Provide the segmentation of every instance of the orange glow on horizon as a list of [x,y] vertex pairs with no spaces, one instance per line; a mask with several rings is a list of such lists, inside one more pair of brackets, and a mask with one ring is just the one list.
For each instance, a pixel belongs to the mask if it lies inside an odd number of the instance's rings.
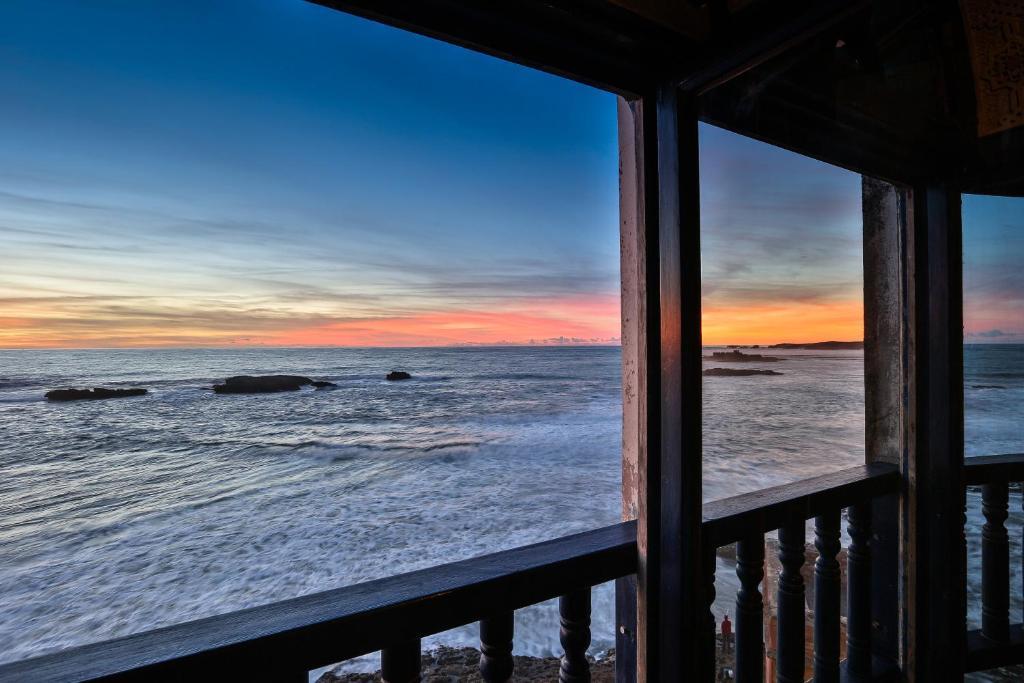
[[568,343],[573,344],[618,343],[620,324],[618,295],[591,295],[528,299],[506,303],[486,310],[458,309],[352,318],[321,315],[313,324],[296,315],[281,314],[275,318],[253,312],[248,330],[246,320],[222,326],[208,314],[190,321],[187,309],[162,309],[152,320],[105,315],[89,309],[55,309],[42,302],[21,306],[16,317],[0,318],[0,348],[137,348],[253,346],[429,346]]
[[777,304],[759,304],[724,306],[705,305],[702,312],[702,329],[703,343],[710,346],[732,344],[770,344],[790,342],[807,343],[826,341],[858,341],[863,339],[863,304],[859,299],[829,303],[807,303],[781,302]]
[[[285,316],[244,329],[245,325],[233,325],[229,332],[209,322],[190,321],[185,312],[177,311],[183,318],[172,326],[146,320],[90,319],[47,309],[41,304],[17,311],[17,316],[0,318],[0,348],[103,348],[263,346],[429,346],[521,344],[618,344],[620,331],[619,297],[615,294],[518,300],[488,309],[458,309],[376,317],[324,319],[313,323]],[[703,341],[706,346],[863,339],[863,311],[860,299],[832,302],[725,305],[706,303],[703,310]]]

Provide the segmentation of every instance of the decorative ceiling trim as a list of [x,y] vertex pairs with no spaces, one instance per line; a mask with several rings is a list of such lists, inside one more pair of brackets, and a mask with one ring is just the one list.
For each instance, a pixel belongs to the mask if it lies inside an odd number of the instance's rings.
[[978,125],[978,136],[982,137],[1024,125],[1024,0],[960,0],[974,75]]

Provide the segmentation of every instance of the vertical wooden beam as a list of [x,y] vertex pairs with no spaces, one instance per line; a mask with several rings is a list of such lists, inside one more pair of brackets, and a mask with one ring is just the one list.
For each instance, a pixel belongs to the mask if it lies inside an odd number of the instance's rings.
[[[622,517],[624,521],[638,519],[638,544],[646,547],[647,515],[640,512],[641,504],[646,505],[646,477],[641,481],[641,472],[647,473],[647,432],[640,427],[646,423],[647,367],[645,335],[646,317],[646,241],[644,231],[644,205],[642,197],[643,157],[642,130],[639,124],[641,103],[628,101],[621,97],[617,99],[619,159],[620,264],[621,300],[622,416],[622,452],[621,457]],[[616,580],[616,683],[635,683],[637,669],[638,577],[645,577],[644,552],[641,550],[637,576]],[[646,579],[638,581],[646,587]]]
[[[681,102],[675,84],[663,84],[639,99],[620,104],[620,134],[632,130],[633,142],[620,148],[633,169],[622,172],[623,286],[624,439],[623,472],[624,510],[634,509],[638,520],[637,624],[637,680],[642,682],[662,680],[683,681],[698,670],[702,597],[700,549],[701,498],[701,459],[699,199],[697,126],[696,109],[690,102]],[[628,341],[627,331],[636,337]]]
[[963,475],[962,268],[961,204],[959,191],[943,185],[922,185],[913,189],[912,219],[908,223],[907,254],[908,291],[910,296],[908,342],[909,452],[906,461],[907,499],[904,523],[907,588],[906,600],[907,674],[910,681],[960,681],[963,676],[966,622],[965,582],[966,566],[963,530],[965,497]]
[[[904,466],[908,454],[907,437],[906,325],[909,300],[906,288],[906,235],[910,194],[908,190],[865,176],[862,180],[865,342],[865,462],[886,462]],[[903,652],[900,636],[902,629],[900,610],[904,587],[901,583],[901,497],[894,495],[874,500],[871,506],[870,571],[872,584],[870,592],[871,652],[883,667],[899,666]]]
[[908,681],[961,681],[966,624],[965,581],[966,567],[963,534],[964,489],[963,484],[962,256],[960,194],[956,189],[935,184],[901,188],[867,178],[863,182],[865,249],[865,343],[866,435],[867,459],[900,463],[905,485],[898,506],[892,499],[876,502],[871,520],[872,650],[875,657],[891,658],[896,644],[901,665]]

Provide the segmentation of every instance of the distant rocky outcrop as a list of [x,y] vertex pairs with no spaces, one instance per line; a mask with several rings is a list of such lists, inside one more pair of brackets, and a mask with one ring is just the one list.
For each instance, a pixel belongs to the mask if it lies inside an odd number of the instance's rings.
[[402,371],[391,371],[386,377],[387,380],[392,381],[407,380],[412,377],[408,372]]
[[784,374],[773,370],[747,369],[725,368],[710,368],[703,371],[703,376],[714,376],[731,377],[752,376],[769,375],[774,376]]
[[315,381],[307,377],[287,375],[269,375],[267,376],[236,376],[227,378],[224,383],[212,387],[215,393],[224,394],[269,393],[299,390],[302,386],[313,386],[319,389],[336,387],[332,382]]
[[139,396],[147,394],[149,390],[142,388],[116,389],[99,388],[89,389],[70,389],[53,390],[46,393],[45,398],[51,401],[95,400]]
[[783,343],[771,345],[770,348],[783,349],[816,350],[862,350],[864,347],[864,341],[824,341],[826,342],[806,343]]
[[708,359],[723,362],[730,362],[734,363],[741,362],[777,362],[785,359],[774,356],[767,356],[759,354],[755,354],[743,353],[737,350],[725,351],[713,352]]

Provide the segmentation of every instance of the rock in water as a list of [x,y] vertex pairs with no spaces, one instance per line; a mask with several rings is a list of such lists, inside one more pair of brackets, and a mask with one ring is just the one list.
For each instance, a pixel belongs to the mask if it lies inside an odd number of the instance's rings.
[[267,393],[299,390],[303,386],[309,386],[314,385],[314,381],[307,377],[286,375],[271,375],[267,376],[237,376],[227,378],[223,384],[213,386],[214,392],[222,394],[259,393]]
[[705,357],[715,361],[724,362],[778,362],[785,359],[773,356],[767,356],[759,354],[746,354],[734,349],[733,351],[717,352],[713,352],[710,357]]
[[335,383],[327,381],[314,381],[310,383],[317,389],[336,388],[338,385]]
[[391,371],[386,377],[387,380],[391,381],[406,380],[411,379],[411,375],[407,372],[403,371]]
[[53,390],[46,393],[45,398],[52,401],[60,401],[91,400],[139,396],[147,394],[149,390],[142,388],[118,389],[95,388],[91,390],[87,389],[70,389]]
[[733,377],[742,376],[780,375],[784,374],[773,370],[746,369],[726,368],[711,368],[703,371],[703,375],[708,376],[720,376]]

